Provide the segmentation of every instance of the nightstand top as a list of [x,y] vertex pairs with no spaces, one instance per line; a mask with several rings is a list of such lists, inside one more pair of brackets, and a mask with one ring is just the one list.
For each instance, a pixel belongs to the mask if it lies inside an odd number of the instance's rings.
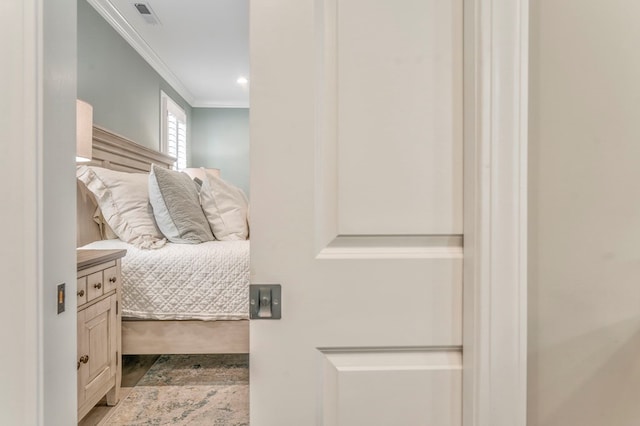
[[93,266],[120,258],[126,256],[126,250],[124,249],[101,250],[87,249],[77,249],[77,271]]

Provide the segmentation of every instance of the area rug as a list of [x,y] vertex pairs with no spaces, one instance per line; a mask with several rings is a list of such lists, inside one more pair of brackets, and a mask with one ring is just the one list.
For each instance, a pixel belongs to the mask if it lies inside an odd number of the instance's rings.
[[164,355],[159,358],[120,404],[105,423],[116,426],[159,425],[185,425],[240,426],[249,425],[249,380],[248,355]]

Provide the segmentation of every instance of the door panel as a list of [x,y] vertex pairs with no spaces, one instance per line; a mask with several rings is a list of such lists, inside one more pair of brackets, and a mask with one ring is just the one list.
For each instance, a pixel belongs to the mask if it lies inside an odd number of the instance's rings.
[[336,92],[335,105],[327,104],[328,113],[337,115],[335,137],[329,137],[320,143],[337,143],[339,233],[349,235],[372,234],[458,234],[462,232],[462,25],[460,1],[424,0],[340,0],[324,0],[324,25],[318,29],[330,43],[324,43],[325,60],[335,64],[335,86],[327,89]]
[[282,320],[251,321],[251,425],[430,425],[455,426],[461,424],[462,286],[462,3],[445,0],[282,0],[251,3],[252,94],[251,103],[252,283],[282,283]]
[[[461,396],[461,355],[459,351],[435,350],[414,349],[390,351],[369,349],[340,352],[326,351],[323,367],[323,412],[325,423],[335,425],[410,425],[415,426],[426,425],[455,425],[461,422],[460,400]],[[383,410],[371,409],[375,407],[384,407]]]

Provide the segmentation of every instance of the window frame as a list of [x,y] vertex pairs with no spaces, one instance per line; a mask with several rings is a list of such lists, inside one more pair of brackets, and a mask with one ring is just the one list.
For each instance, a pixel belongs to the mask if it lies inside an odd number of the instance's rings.
[[[160,92],[161,100],[160,116],[161,132],[161,141],[160,148],[161,152],[169,155],[169,142],[168,138],[169,134],[168,127],[168,114],[170,113],[174,115],[179,122],[183,122],[185,127],[185,157],[184,161],[187,168],[188,164],[188,152],[187,117],[185,110],[176,103],[171,97],[161,90]],[[176,160],[174,164],[174,169],[179,171],[179,159],[177,154],[179,151],[179,147],[176,147]]]

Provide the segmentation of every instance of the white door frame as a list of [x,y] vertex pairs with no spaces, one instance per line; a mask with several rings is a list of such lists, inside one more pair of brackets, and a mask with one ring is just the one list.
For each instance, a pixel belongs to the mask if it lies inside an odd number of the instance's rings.
[[526,426],[527,318],[527,167],[528,69],[528,0],[465,0],[465,231],[463,371],[463,425],[468,426]]
[[9,303],[0,313],[0,339],[9,345],[0,358],[5,375],[0,390],[0,424],[43,424],[44,338],[42,331],[43,253],[43,196],[42,173],[43,130],[42,113],[43,103],[42,0],[5,0],[0,9],[0,37],[3,41],[0,50],[6,65],[0,72],[0,85],[8,110],[0,119],[5,134],[0,170],[3,199],[7,202],[3,205],[1,215],[3,223],[9,224],[5,236],[10,243],[0,250],[5,281],[4,297]]
[[[465,0],[465,157],[464,384],[463,409],[465,426],[526,426],[526,370],[527,286],[526,273],[527,251],[527,139],[528,69],[528,0]],[[43,338],[38,325],[41,321],[42,265],[41,245],[43,228],[31,226],[42,218],[42,187],[36,177],[41,175],[42,122],[40,118],[43,105],[40,88],[42,84],[42,0],[20,0],[24,6],[2,9],[23,28],[22,55],[8,58],[19,62],[24,69],[23,78],[7,82],[23,89],[9,92],[8,104],[21,107],[21,118],[10,127],[11,140],[22,140],[21,157],[13,159],[13,166],[2,175],[22,175],[27,188],[17,209],[22,210],[26,245],[24,251],[15,251],[5,262],[28,266],[15,277],[25,284],[11,287],[12,299],[29,301],[19,313],[25,328],[13,327],[20,319],[14,316],[12,322],[3,322],[3,333],[25,343],[15,348],[13,359],[21,359],[31,367],[17,370],[17,376],[10,378],[22,383],[3,384],[21,390],[16,402],[5,415],[27,420],[32,424],[42,425],[42,380]],[[1,29],[10,34],[11,29]]]

